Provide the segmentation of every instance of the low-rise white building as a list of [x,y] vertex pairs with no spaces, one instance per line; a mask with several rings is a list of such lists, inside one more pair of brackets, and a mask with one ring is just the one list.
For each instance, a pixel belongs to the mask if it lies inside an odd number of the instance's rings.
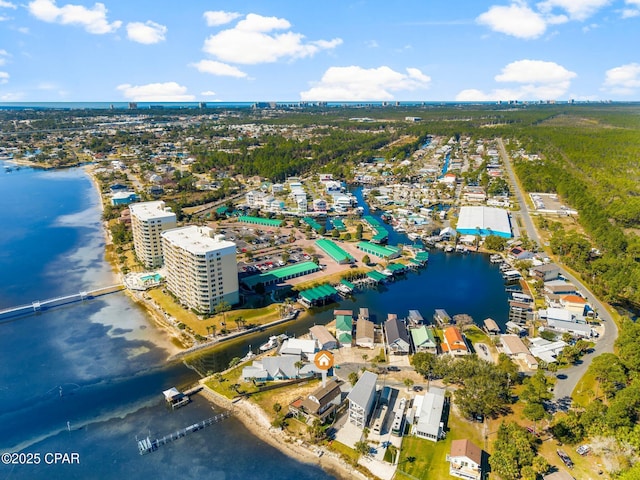
[[442,418],[446,399],[444,390],[439,388],[431,387],[429,391],[422,396],[416,397],[414,401],[415,409],[414,421],[416,422],[413,428],[413,433],[417,436],[435,442],[444,436],[444,424]]

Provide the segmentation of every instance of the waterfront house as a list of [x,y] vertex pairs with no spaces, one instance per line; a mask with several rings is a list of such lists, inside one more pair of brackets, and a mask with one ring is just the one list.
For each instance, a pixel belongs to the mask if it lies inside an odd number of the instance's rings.
[[435,442],[444,437],[444,427],[443,416],[446,400],[444,389],[432,387],[423,396],[417,396],[414,400],[415,413],[414,418],[415,424],[413,428],[414,435]]
[[407,319],[411,325],[421,325],[425,323],[423,318],[421,314],[418,310],[409,310],[409,313]]
[[338,348],[338,342],[325,326],[321,325],[315,325],[309,329],[310,334],[311,338],[317,341],[319,350],[332,350]]
[[346,347],[352,347],[353,321],[353,312],[350,310],[335,310],[334,313],[336,324],[336,336],[341,346]]
[[550,263],[532,267],[529,271],[530,276],[538,280],[545,282],[558,279],[560,271],[559,266]]
[[349,422],[357,426],[358,428],[363,429],[367,426],[368,420],[373,407],[376,394],[376,389],[377,375],[366,370],[359,379],[347,397],[349,404]]
[[313,419],[318,419],[323,424],[330,420],[342,401],[342,394],[340,386],[340,380],[335,377],[327,381],[326,386],[321,386],[305,398],[299,397],[289,405],[289,411],[295,415],[304,417],[308,423],[312,423]]
[[138,196],[135,192],[125,191],[119,191],[111,195],[111,202],[113,206],[126,205],[139,200]]
[[521,339],[520,336],[511,334],[500,335],[500,339],[502,344],[502,348],[505,354],[512,358],[516,359],[520,358],[524,359],[527,355],[531,354],[529,350]]
[[424,325],[419,327],[410,329],[411,336],[413,343],[415,352],[425,352],[435,354],[437,354],[437,344],[432,329]]
[[284,340],[278,351],[280,355],[294,355],[301,356],[303,360],[311,361],[318,350],[316,341],[312,339],[305,339],[289,338]]
[[460,330],[456,326],[452,326],[445,329],[443,335],[445,341],[441,345],[443,353],[447,353],[453,356],[460,356],[470,354],[469,350]]
[[389,314],[388,319],[385,323],[386,338],[387,344],[391,352],[397,355],[406,355],[410,353],[410,341],[405,324],[394,314]]
[[266,357],[259,361],[254,361],[252,366],[243,367],[242,374],[242,380],[247,381],[253,379],[260,381],[281,380],[286,380],[298,378],[308,378],[321,373],[313,363],[306,364],[300,368],[296,367],[296,363],[301,361],[301,356],[297,355],[286,355],[284,356],[276,356]]
[[363,319],[358,318],[356,325],[356,345],[360,347],[368,348],[373,349],[375,345],[374,340],[374,333],[375,331],[373,322],[370,321],[363,318]]
[[469,480],[481,480],[483,475],[482,468],[482,463],[483,451],[476,445],[468,439],[452,440],[450,452],[447,456],[447,460],[450,464],[449,473],[452,476]]

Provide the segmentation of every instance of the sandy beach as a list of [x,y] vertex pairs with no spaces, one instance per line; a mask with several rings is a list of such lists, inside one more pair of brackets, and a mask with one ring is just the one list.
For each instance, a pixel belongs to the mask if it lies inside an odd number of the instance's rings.
[[[243,399],[234,403],[206,386],[203,379],[201,383],[204,387],[202,394],[210,401],[217,406],[232,411],[233,415],[255,436],[264,442],[276,448],[286,455],[304,463],[316,465],[337,478],[344,479],[361,478],[359,479],[376,478],[366,476],[347,463],[336,454],[322,447],[311,446],[312,450],[304,445],[300,440],[293,437],[285,431],[273,427],[268,417],[262,409],[247,399]],[[317,452],[323,452],[320,457]]]

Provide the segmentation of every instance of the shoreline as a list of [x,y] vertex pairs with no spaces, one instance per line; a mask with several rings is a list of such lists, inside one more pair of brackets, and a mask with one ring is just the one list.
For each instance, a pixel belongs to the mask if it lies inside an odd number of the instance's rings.
[[[291,438],[289,434],[272,427],[264,411],[258,406],[245,398],[234,404],[207,387],[204,383],[205,379],[201,379],[200,383],[203,387],[203,396],[210,402],[216,406],[231,410],[248,432],[263,442],[277,449],[286,456],[304,464],[316,466],[339,479],[352,479],[355,475],[363,480],[369,478],[349,465],[335,453],[323,448],[321,456],[311,451]],[[149,322],[169,335],[169,341],[174,347],[165,361],[169,362],[188,348],[181,348],[174,344],[174,340],[182,343],[167,320],[162,318],[162,314],[158,312],[152,303],[146,300],[142,293],[138,295],[125,288],[126,295],[135,303],[143,309]],[[105,259],[110,264],[113,274],[117,277],[123,277],[119,267],[109,256],[108,248],[112,242],[106,222],[101,217],[101,222],[105,243]],[[100,184],[89,164],[82,168],[97,192],[99,200],[100,212],[104,212],[104,201]],[[157,345],[165,349],[165,345]]]
[[322,452],[321,457],[311,451],[298,440],[293,438],[285,431],[272,427],[268,418],[262,409],[245,398],[235,403],[217,393],[204,384],[206,379],[202,379],[200,383],[203,387],[201,394],[211,403],[217,406],[231,411],[249,432],[257,438],[275,448],[290,458],[302,463],[319,467],[325,472],[342,480],[347,480],[356,477],[364,480],[377,477],[367,477],[361,472],[348,464],[335,453],[330,451],[323,447],[316,447],[317,450]]

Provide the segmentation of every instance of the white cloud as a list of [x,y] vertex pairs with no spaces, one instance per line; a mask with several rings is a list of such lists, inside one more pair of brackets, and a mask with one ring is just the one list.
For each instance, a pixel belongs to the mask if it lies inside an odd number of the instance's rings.
[[17,7],[14,3],[4,0],[0,0],[0,8],[6,8],[17,9]]
[[492,30],[519,38],[528,39],[536,38],[542,35],[546,29],[546,23],[542,16],[523,4],[512,4],[509,6],[493,6],[486,12],[477,17],[476,22],[487,26]]
[[416,68],[406,68],[407,74],[395,71],[387,66],[383,66],[376,68],[367,69],[357,66],[350,66],[346,67],[330,67],[324,74],[321,80],[306,91],[300,92],[301,100],[318,101],[328,101],[332,100],[341,101],[390,100],[394,98],[392,92],[409,91],[428,88],[431,79]]
[[117,89],[122,92],[124,97],[133,101],[147,102],[156,101],[160,102],[183,101],[192,101],[196,98],[193,95],[187,94],[187,88],[175,82],[167,82],[163,83],[152,83],[144,85],[137,85],[123,84],[118,86]]
[[201,96],[210,97],[216,96],[217,95],[216,92],[212,91],[208,90],[210,91],[204,91],[200,93]]
[[6,72],[0,71],[0,84],[4,84],[8,83],[10,75]]
[[128,38],[133,41],[144,44],[154,44],[165,40],[165,35],[167,32],[167,27],[152,21],[148,21],[144,23],[140,22],[131,22],[127,24],[126,29]]
[[620,95],[630,95],[635,93],[640,87],[640,64],[636,63],[631,63],[607,70],[605,75],[604,90],[610,93]]
[[221,25],[226,24],[242,16],[242,14],[234,12],[218,11],[205,11],[203,16],[208,26],[217,26]]
[[626,8],[622,10],[621,15],[623,19],[636,17],[640,15],[640,0],[627,0],[624,2],[632,8]]
[[7,57],[9,57],[10,56],[8,52],[6,50],[2,49],[0,49],[0,66],[2,66],[6,64]]
[[[584,21],[612,2],[612,0],[545,0],[537,3],[534,9],[530,8],[525,0],[513,0],[509,6],[494,5],[476,18],[476,22],[490,28],[491,30],[524,39],[534,39],[539,37],[547,31],[548,26],[562,24],[571,21]],[[628,3],[634,3],[640,0],[627,0]]]
[[0,95],[0,99],[1,101],[10,102],[18,101],[22,100],[25,96],[24,92],[9,92],[4,94]]
[[571,80],[576,77],[576,73],[570,71],[557,63],[535,60],[525,60],[510,63],[502,69],[501,73],[495,76],[496,81],[502,83],[513,83],[520,84],[512,88],[500,88],[487,92],[476,89],[467,89],[460,92],[455,98],[459,101],[483,101],[506,100],[539,100],[556,99],[566,94],[570,88]]
[[28,5],[29,12],[34,16],[40,20],[51,23],[58,23],[64,25],[76,25],[81,26],[88,32],[94,34],[104,34],[114,32],[122,25],[122,21],[115,21],[110,24],[107,20],[107,10],[104,4],[100,3],[96,3],[92,8],[88,8],[81,5],[68,4],[61,7],[57,6],[55,0],[33,0]]
[[564,10],[568,15],[571,20],[583,21],[590,17],[602,8],[610,4],[612,0],[545,0],[545,1],[538,3],[537,6],[541,12],[546,14],[550,13],[556,8]]
[[236,67],[221,62],[210,60],[203,60],[189,65],[193,67],[202,73],[207,73],[218,76],[229,76],[239,78],[243,78],[247,77],[247,74]]
[[368,40],[370,41],[366,41],[365,44],[368,48],[378,48],[379,46],[378,42],[375,40]]
[[207,38],[203,47],[203,51],[225,62],[244,64],[273,63],[282,58],[291,59],[309,57],[314,55],[321,50],[332,49],[341,44],[342,40],[338,38],[332,40],[304,41],[304,35],[288,31],[281,33],[269,33],[275,30],[288,30],[291,25],[286,19],[274,17],[266,17],[255,14],[248,14],[244,19],[237,23],[236,27],[224,30]]

